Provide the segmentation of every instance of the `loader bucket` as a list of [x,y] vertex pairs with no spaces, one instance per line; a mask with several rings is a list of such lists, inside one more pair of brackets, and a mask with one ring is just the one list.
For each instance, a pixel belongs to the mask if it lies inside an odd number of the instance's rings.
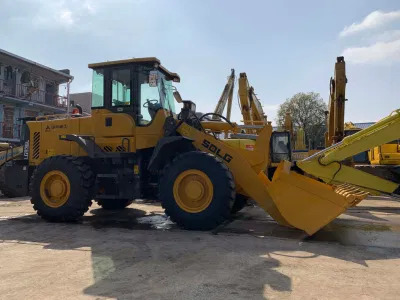
[[[354,206],[368,194],[352,185],[343,184],[339,186],[330,185],[292,171],[290,162],[284,161],[279,163],[271,182],[264,172],[266,163],[269,157],[269,142],[272,130],[272,126],[266,126],[258,135],[254,151],[243,150],[230,145],[184,123],[177,130],[184,136],[192,140],[196,148],[215,155],[224,160],[225,164],[230,170],[234,178],[237,190],[255,201],[262,208],[280,225],[293,227],[303,230],[311,235],[340,215],[349,207]],[[224,154],[229,154],[229,160],[224,159]]]
[[347,208],[356,204],[368,195],[351,186],[340,186],[336,187],[323,183],[290,170],[290,164],[286,162],[281,162],[274,174],[272,181],[271,183],[264,173],[260,173],[259,177],[266,185],[272,200],[285,220],[292,226],[303,230],[311,235],[330,222],[345,211]]

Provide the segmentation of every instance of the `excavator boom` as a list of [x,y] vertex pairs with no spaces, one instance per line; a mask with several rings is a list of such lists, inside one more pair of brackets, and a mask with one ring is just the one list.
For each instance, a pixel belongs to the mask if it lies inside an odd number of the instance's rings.
[[368,189],[388,193],[392,193],[398,188],[398,184],[344,165],[340,162],[345,159],[379,145],[384,144],[399,138],[400,134],[400,110],[396,110],[392,114],[369,127],[345,138],[341,142],[336,144],[317,153],[302,161],[297,162],[297,166],[306,172],[323,180],[328,183],[347,183]]
[[344,135],[344,124],[345,102],[346,100],[345,95],[346,83],[347,85],[346,70],[344,57],[337,57],[337,61],[335,64],[334,78],[331,78],[330,83],[330,93],[329,110],[327,113],[327,127],[328,129],[326,134],[325,143],[327,147],[331,145],[339,142],[343,139]]
[[230,121],[232,104],[234,86],[235,80],[235,73],[234,69],[231,69],[231,74],[228,78],[228,80],[227,84],[226,84],[218,102],[214,111],[214,114],[212,118],[214,120],[218,120],[220,119],[218,115],[222,115],[224,111],[226,104],[227,106],[226,119]]
[[[254,88],[249,84],[246,73],[240,73],[239,80],[238,79],[239,85],[239,91],[240,109],[243,117],[243,121],[245,125],[263,125],[267,123],[267,117],[263,111],[261,103],[254,92]],[[254,130],[247,130],[247,133],[254,133]]]

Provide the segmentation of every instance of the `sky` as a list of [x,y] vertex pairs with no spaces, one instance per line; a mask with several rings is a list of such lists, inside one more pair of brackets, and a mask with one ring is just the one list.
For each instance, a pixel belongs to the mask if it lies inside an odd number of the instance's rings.
[[[181,75],[181,82],[176,85],[183,98],[194,101],[197,105],[197,110],[205,113],[213,111],[232,67],[237,73],[246,72],[249,80],[259,98],[269,119],[275,123],[278,106],[297,92],[318,92],[327,103],[329,98],[329,80],[333,73],[336,56],[345,56],[348,81],[345,121],[360,122],[376,121],[400,107],[400,4],[399,0],[387,1],[358,0],[348,1],[300,1],[226,0],[214,1],[156,0],[152,1],[138,0],[0,0],[2,15],[0,19],[0,48],[56,69],[70,69],[74,79],[71,85],[71,92],[85,92],[91,90],[91,71],[86,67],[89,63],[148,56],[157,56],[166,68]],[[232,117],[233,121],[240,121],[241,117],[235,96]]]

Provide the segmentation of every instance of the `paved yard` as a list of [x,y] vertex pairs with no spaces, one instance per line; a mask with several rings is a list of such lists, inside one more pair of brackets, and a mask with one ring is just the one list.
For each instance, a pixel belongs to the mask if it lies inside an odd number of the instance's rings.
[[94,206],[79,224],[61,224],[47,223],[35,215],[27,198],[13,199],[1,198],[0,206],[0,299],[263,299],[267,298],[326,299],[398,299],[400,292],[400,202],[390,198],[371,198],[339,218],[311,238],[299,231],[278,226],[257,207],[247,207],[231,222],[211,232],[191,232],[181,230],[166,220],[160,207],[153,203],[139,203],[119,212],[108,212]]

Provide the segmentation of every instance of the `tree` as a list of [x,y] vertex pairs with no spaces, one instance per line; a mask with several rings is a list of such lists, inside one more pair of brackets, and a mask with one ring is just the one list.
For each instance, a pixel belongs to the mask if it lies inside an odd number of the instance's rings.
[[306,145],[312,149],[320,146],[324,146],[324,135],[326,130],[325,113],[328,107],[318,93],[311,92],[309,93],[298,93],[293,96],[280,105],[278,112],[277,122],[280,127],[283,127],[286,113],[290,113],[294,128],[303,128],[306,140]]

